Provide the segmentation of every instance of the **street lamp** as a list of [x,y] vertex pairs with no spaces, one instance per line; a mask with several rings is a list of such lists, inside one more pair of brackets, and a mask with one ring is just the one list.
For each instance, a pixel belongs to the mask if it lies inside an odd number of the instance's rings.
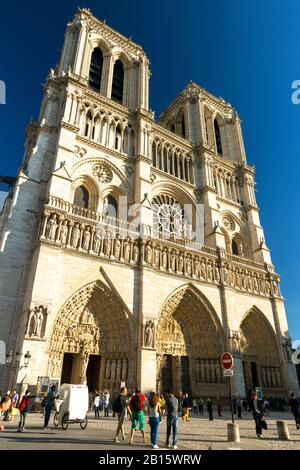
[[31,360],[31,355],[29,351],[27,351],[27,352],[24,356],[24,367],[27,368],[29,364],[30,358]]
[[14,359],[13,351],[11,349],[8,354],[6,356],[6,365],[10,367],[12,369],[13,375],[13,382],[11,388],[12,389],[16,388],[15,387],[15,380],[16,382],[18,372],[24,368],[25,368],[25,370],[28,368],[31,357],[32,357],[29,351],[28,350],[24,356],[24,362],[21,366],[20,362],[21,363],[22,352],[18,351],[15,353],[15,357]]

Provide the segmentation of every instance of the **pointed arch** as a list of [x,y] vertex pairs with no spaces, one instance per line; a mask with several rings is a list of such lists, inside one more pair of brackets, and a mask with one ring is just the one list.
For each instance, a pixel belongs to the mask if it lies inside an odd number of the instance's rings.
[[[156,337],[157,359],[157,389],[164,392],[167,387],[171,386],[178,395],[184,391],[196,396],[203,395],[203,389],[208,396],[225,395],[225,389],[220,362],[220,356],[224,349],[225,343],[224,333],[219,319],[214,309],[206,297],[193,284],[189,283],[181,286],[171,293],[162,305],[158,319]],[[168,364],[169,370],[166,376],[166,364]]]
[[265,391],[274,392],[279,391],[283,383],[280,368],[281,364],[276,335],[273,327],[265,315],[257,306],[253,305],[244,315],[240,323],[239,335],[240,339],[239,342],[244,368],[244,377],[247,390],[257,387],[263,387]]
[[83,286],[76,291],[66,300],[57,313],[49,340],[48,350],[49,352],[48,373],[50,377],[59,377],[62,373],[64,354],[72,354],[76,359],[72,373],[74,383],[84,383],[90,354],[101,356],[101,365],[98,384],[113,391],[118,387],[121,380],[126,380],[133,386],[134,363],[132,353],[132,333],[134,329],[134,322],[133,317],[129,317],[121,302],[111,289],[99,279]]

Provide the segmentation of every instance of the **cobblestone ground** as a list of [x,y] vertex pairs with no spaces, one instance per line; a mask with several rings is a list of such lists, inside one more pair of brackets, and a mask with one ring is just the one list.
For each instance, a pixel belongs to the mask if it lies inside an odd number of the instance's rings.
[[[255,427],[252,417],[249,413],[245,413],[242,419],[236,420],[239,425],[241,440],[240,444],[231,444],[227,442],[227,423],[230,419],[230,414],[225,412],[223,418],[216,418],[211,422],[205,417],[191,417],[189,422],[183,422],[179,418],[178,423],[178,449],[187,450],[205,450],[209,448],[216,450],[222,449],[277,450],[300,450],[300,431],[297,431],[291,414],[286,413],[271,413],[267,418],[268,430],[264,432],[264,439],[258,439],[255,434]],[[5,429],[0,434],[0,450],[43,449],[51,450],[64,449],[72,449],[83,450],[88,449],[100,450],[151,449],[149,442],[149,426],[146,425],[148,444],[142,444],[141,434],[137,431],[134,448],[128,444],[130,431],[130,421],[126,422],[127,439],[119,444],[113,444],[114,433],[117,422],[115,418],[101,418],[96,421],[90,413],[89,422],[86,430],[81,430],[79,424],[71,424],[66,432],[53,426],[53,415],[50,422],[51,430],[42,430],[43,420],[40,414],[29,414],[27,418],[26,429],[22,434],[17,432],[18,417],[12,422],[5,423]],[[276,419],[283,419],[288,421],[290,436],[290,441],[282,441],[277,438]],[[159,444],[162,449],[165,440],[166,420],[163,420],[160,426],[159,437]]]

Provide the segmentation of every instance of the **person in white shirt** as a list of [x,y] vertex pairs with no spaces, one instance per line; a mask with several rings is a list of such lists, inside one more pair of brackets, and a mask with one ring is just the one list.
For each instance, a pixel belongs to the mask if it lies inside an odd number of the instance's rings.
[[109,415],[109,409],[110,395],[108,391],[109,390],[105,390],[102,397],[103,401],[104,413],[104,417],[108,417]]
[[100,418],[99,409],[100,411],[100,397],[98,393],[97,392],[94,398],[94,405],[95,419]]

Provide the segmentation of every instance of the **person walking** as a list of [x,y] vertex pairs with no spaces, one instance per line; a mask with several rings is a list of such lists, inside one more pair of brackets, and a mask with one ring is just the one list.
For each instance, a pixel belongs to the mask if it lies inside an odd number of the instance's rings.
[[296,398],[294,393],[292,392],[291,391],[288,403],[288,406],[290,410],[294,417],[296,425],[296,429],[299,430],[300,430],[300,403],[298,399]]
[[192,411],[195,416],[197,414],[198,416],[198,411],[197,400],[195,397],[192,402]]
[[223,407],[222,401],[220,397],[217,397],[217,404],[218,416],[221,417],[222,417],[222,413]]
[[100,411],[100,397],[97,391],[96,394],[94,398],[94,407],[95,419],[100,418],[99,409]]
[[17,432],[22,432],[25,430],[25,426],[26,416],[28,411],[29,405],[29,400],[33,398],[35,398],[35,396],[30,396],[30,392],[28,389],[25,394],[22,398],[19,405],[20,417],[20,419]]
[[108,391],[109,390],[105,390],[103,394],[103,401],[104,413],[104,417],[109,417],[109,409],[110,395]]
[[[6,395],[2,399],[0,403],[0,417],[2,413],[5,415],[9,410],[11,406],[11,401],[10,392],[8,391]],[[4,429],[4,425],[0,423],[0,431],[3,431]]]
[[206,408],[207,406],[207,410],[209,415],[209,420],[211,421],[213,420],[213,416],[212,399],[210,398],[208,398]]
[[198,402],[199,415],[203,416],[203,401],[201,397]]
[[242,416],[242,401],[240,397],[241,396],[239,396],[236,403],[237,407],[237,410],[238,418],[240,418],[241,420]]
[[144,411],[144,403],[146,400],[146,396],[142,395],[140,390],[136,388],[135,394],[131,397],[130,404],[130,409],[132,413],[132,424],[130,441],[130,445],[134,445],[134,434],[138,426],[143,438],[143,442],[146,444],[147,440],[144,428],[145,427],[144,414],[143,409]]
[[51,386],[46,398],[45,408],[44,425],[44,429],[49,429],[49,426],[48,426],[55,398],[56,398],[55,387],[55,385],[53,385]]
[[247,411],[248,407],[248,402],[246,398],[244,398],[242,402],[243,407],[245,412]]
[[178,408],[178,399],[174,396],[172,391],[170,389],[167,393],[166,407],[167,413],[167,419],[166,442],[166,447],[169,448],[170,446],[170,442],[171,430],[173,433],[173,449],[177,450],[177,430]]
[[190,422],[189,421],[189,402],[188,395],[186,392],[183,396],[182,405],[182,421]]
[[259,408],[259,406],[258,397],[256,393],[253,393],[249,404],[250,411],[252,411],[253,418],[255,422],[255,426],[256,432],[258,438],[263,438],[262,431],[262,425],[261,421],[263,416],[262,412]]
[[131,411],[129,405],[129,399],[127,396],[127,389],[125,386],[121,388],[120,393],[113,403],[113,411],[117,414],[118,418],[118,423],[115,436],[114,442],[119,444],[120,440],[118,438],[120,431],[124,441],[126,436],[125,433],[124,425],[128,415],[132,417]]
[[237,412],[237,401],[236,397],[233,397],[232,403],[233,411],[234,416]]
[[163,395],[160,395],[160,402],[161,412],[161,416],[164,420],[166,413],[166,401]]
[[158,435],[158,431],[159,425],[161,421],[161,412],[160,397],[155,392],[151,392],[150,394],[150,398],[148,403],[148,407],[149,423],[151,430],[151,434],[150,432],[152,446],[154,449],[158,449],[160,447],[157,445]]

